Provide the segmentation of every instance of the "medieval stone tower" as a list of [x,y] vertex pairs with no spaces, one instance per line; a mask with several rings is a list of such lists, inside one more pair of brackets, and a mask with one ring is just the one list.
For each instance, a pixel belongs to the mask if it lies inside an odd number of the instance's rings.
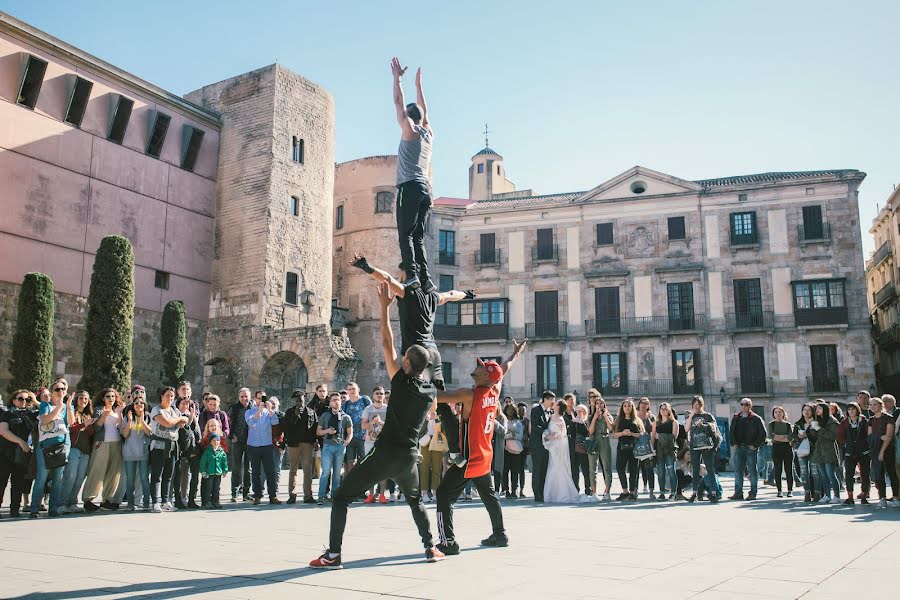
[[276,64],[204,87],[187,95],[188,99],[221,114],[224,124],[220,148],[212,286],[206,352],[206,383],[219,390],[242,385],[266,387],[270,394],[285,396],[294,388],[310,388],[320,382],[341,385],[354,376],[357,360],[344,331],[331,329],[334,104],[327,90]]

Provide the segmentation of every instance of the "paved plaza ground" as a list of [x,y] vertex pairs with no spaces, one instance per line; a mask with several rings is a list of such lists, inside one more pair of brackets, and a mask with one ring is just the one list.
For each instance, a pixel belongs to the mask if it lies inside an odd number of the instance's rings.
[[[406,504],[353,506],[344,545],[344,571],[311,571],[306,564],[320,553],[328,538],[329,506],[228,504],[219,512],[182,511],[173,514],[113,513],[34,520],[0,521],[0,560],[4,565],[0,594],[2,598],[65,599],[174,598],[263,599],[302,598],[353,600],[381,597],[467,600],[486,597],[541,598],[751,599],[820,598],[847,600],[866,592],[892,592],[900,546],[900,509],[805,505],[800,497],[777,499],[773,488],[765,487],[755,502],[661,503],[645,500],[625,506],[616,503],[584,506],[536,505],[530,500],[504,500],[504,515],[512,545],[506,549],[480,548],[478,541],[490,533],[487,515],[480,502],[460,503],[456,514],[462,554],[435,565],[426,563]],[[731,492],[731,479],[725,478],[726,495]],[[434,504],[428,508],[434,526]]]

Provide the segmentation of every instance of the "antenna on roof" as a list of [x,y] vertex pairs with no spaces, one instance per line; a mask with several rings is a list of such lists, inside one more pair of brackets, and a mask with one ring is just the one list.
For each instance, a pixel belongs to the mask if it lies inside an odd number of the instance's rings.
[[485,144],[485,149],[489,148],[488,134],[492,132],[488,129],[488,125],[486,122],[484,126]]

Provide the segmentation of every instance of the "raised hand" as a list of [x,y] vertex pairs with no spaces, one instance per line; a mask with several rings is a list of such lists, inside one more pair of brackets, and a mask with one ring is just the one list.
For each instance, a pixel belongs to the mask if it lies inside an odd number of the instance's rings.
[[415,83],[418,88],[421,88],[422,84],[422,70],[420,66],[419,68],[417,68],[416,74]]
[[476,298],[476,293],[474,289],[465,289],[467,290],[463,290],[465,297],[465,299],[471,300]]
[[398,79],[404,75],[408,68],[409,67],[402,67],[398,58],[394,56],[391,61],[391,67],[393,76]]
[[517,340],[513,339],[513,356],[518,356],[522,351],[527,343],[527,339],[523,339],[522,342],[517,342]]
[[379,283],[377,287],[377,293],[379,301],[382,307],[388,307],[393,301],[394,297],[390,290],[390,287],[385,283]]
[[360,269],[370,274],[374,272],[374,270],[369,264],[365,256],[355,253],[354,256],[354,260],[349,264],[352,266]]

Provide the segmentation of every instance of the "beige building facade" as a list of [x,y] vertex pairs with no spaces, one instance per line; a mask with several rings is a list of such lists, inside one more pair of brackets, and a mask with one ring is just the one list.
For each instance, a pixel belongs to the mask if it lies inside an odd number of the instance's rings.
[[[583,394],[595,386],[613,403],[629,396],[646,396],[685,408],[693,394],[705,395],[723,414],[733,409],[733,401],[748,395],[766,412],[779,403],[798,414],[801,403],[817,397],[844,402],[875,383],[865,286],[856,189],[866,174],[853,170],[772,173],[692,181],[636,166],[588,191],[543,195],[509,190],[480,198],[437,198],[429,232],[433,270],[441,289],[477,288],[477,300],[441,307],[435,331],[451,384],[466,385],[475,357],[505,356],[512,339],[529,338],[528,350],[505,380],[507,394],[534,400],[544,389]],[[372,191],[393,182],[386,171],[384,180],[366,182],[364,204],[372,204]],[[490,150],[492,168],[505,172],[500,155]],[[481,151],[472,158],[473,166],[486,161]],[[349,299],[356,293],[352,284],[342,291]],[[364,231],[354,233],[374,248]],[[350,319],[358,318],[351,303]]]
[[900,200],[900,190],[895,189],[874,220],[869,232],[874,237],[875,251],[866,262],[866,273],[867,297],[871,314],[875,350],[876,370],[879,393],[895,393],[900,382],[900,304],[898,304],[898,272],[895,258],[900,250],[900,216],[897,211]]

